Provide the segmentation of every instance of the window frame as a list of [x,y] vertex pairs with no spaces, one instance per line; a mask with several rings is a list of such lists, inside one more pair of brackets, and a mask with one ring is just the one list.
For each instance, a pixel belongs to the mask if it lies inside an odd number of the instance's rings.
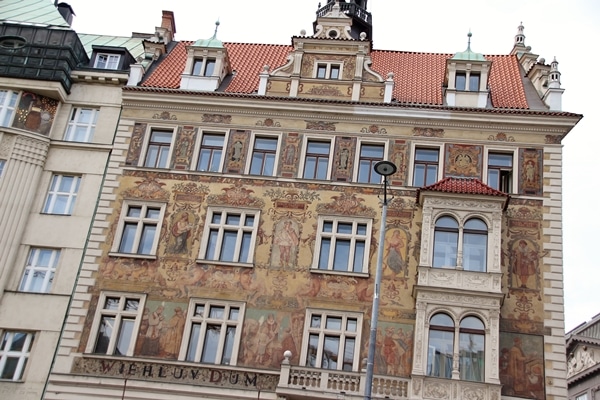
[[[146,295],[142,293],[108,292],[101,292],[99,296],[88,340],[85,351],[88,354],[92,354],[116,356],[133,356],[140,326],[142,321],[143,311],[145,307]],[[118,329],[113,328],[107,346],[107,352],[98,352],[96,351],[100,337],[100,330],[102,321],[104,316],[111,316],[115,318],[115,327]],[[125,354],[119,355],[115,353],[121,334],[122,323],[123,319],[133,320],[133,325],[131,331],[131,335]],[[119,298],[119,309],[113,310],[105,308],[106,301],[111,298]],[[138,306],[136,311],[129,311],[125,309],[127,300],[138,300]]]
[[[305,136],[303,139],[303,150],[301,160],[298,171],[299,178],[303,179],[318,180],[330,180],[333,167],[332,159],[333,161],[334,145],[333,140],[325,138],[313,136]],[[312,177],[306,177],[307,158],[313,155],[318,158],[327,158],[327,166],[324,178]],[[309,145],[312,143],[329,143],[329,151],[326,157],[323,153],[309,153]],[[317,164],[313,175],[316,175],[319,169]]]
[[[427,145],[415,144],[413,148],[411,160],[411,186],[416,187],[425,187],[435,183],[439,181],[441,175],[443,164],[443,155],[441,146],[435,146]],[[421,160],[417,160],[417,153],[419,150],[432,151],[437,151],[438,155],[437,163],[427,161],[421,162]],[[416,172],[417,165],[425,165],[425,172],[424,176],[423,185],[417,185],[415,174]],[[427,171],[427,167],[431,165],[437,165],[437,170],[435,174],[435,178],[433,182],[428,184],[427,181],[428,174]]]
[[[253,132],[250,139],[251,144],[248,148],[248,152],[247,163],[245,171],[247,175],[258,176],[267,176],[276,177],[278,172],[281,141],[281,134],[269,134],[257,132]],[[253,165],[253,160],[255,153],[268,154],[274,154],[273,169],[272,174],[264,174],[265,164],[265,159],[263,155],[261,174],[256,174],[252,173]],[[256,139],[267,139],[276,140],[275,152],[265,149],[256,149]]]
[[[374,171],[374,166],[377,162],[382,161],[387,159],[388,151],[388,141],[360,140],[358,140],[356,149],[354,171],[354,182],[362,184],[380,184],[383,182],[382,177]],[[378,146],[383,147],[383,153],[381,159],[370,157],[362,157],[362,152],[363,146]],[[361,171],[361,161],[363,160],[369,160],[369,180],[365,182],[359,180]],[[375,177],[379,175],[379,181],[373,181],[373,177]]]
[[[70,116],[64,136],[64,141],[82,143],[91,143],[96,129],[100,109],[88,107],[73,107]],[[82,111],[92,111],[92,115],[89,122],[80,122],[80,116]],[[78,136],[78,128],[84,128],[85,132],[83,136],[85,140],[76,140]]]
[[[143,151],[140,157],[138,167],[158,169],[169,169],[171,165],[171,160],[173,156],[173,150],[176,134],[176,128],[169,126],[162,126],[154,125],[147,128],[146,134],[144,140]],[[160,144],[164,142],[152,142],[152,136],[154,132],[171,133],[171,138],[168,147],[168,154],[165,162],[166,166],[156,166],[156,164],[160,164],[159,160],[160,160],[161,149],[168,146]],[[153,143],[158,143],[159,151],[159,156],[157,156],[154,166],[147,165],[148,161],[149,150]]]
[[0,103],[0,126],[5,127],[11,127],[19,101],[21,92],[13,90],[7,89],[1,89],[0,93],[5,93],[4,97]]
[[[116,255],[125,257],[142,258],[156,258],[158,244],[166,207],[165,203],[130,200],[124,200],[120,214],[110,255]],[[133,248],[140,248],[143,232],[143,227],[147,225],[156,225],[156,229],[151,247],[151,251],[147,254],[138,252],[132,253],[121,252],[121,243],[123,236],[126,223],[134,223],[137,219],[137,225],[134,237]],[[141,215],[145,215],[144,210],[147,212],[148,208],[158,208],[160,209],[156,224],[151,223],[155,220]],[[140,217],[127,216],[131,207],[141,207]],[[140,230],[140,223],[142,228]]]
[[[488,148],[485,152],[485,158],[483,175],[486,179],[485,183],[489,186],[497,190],[510,194],[517,193],[516,187],[518,180],[518,173],[517,169],[518,165],[516,156],[516,152],[514,149]],[[500,172],[498,189],[490,184],[490,155],[500,155],[511,156],[512,160],[512,167],[509,169],[503,166],[497,165],[493,165],[491,169],[503,171],[510,171],[509,184],[509,191],[501,190],[506,186],[502,184],[502,172]]]
[[[320,60],[315,63],[313,74],[314,78],[318,79],[331,80],[341,80],[343,75],[343,62],[335,61],[324,61]],[[332,72],[337,70],[337,77],[332,77]],[[321,76],[320,71],[323,70],[323,75]]]
[[[195,155],[193,158],[193,165],[194,171],[199,172],[223,172],[223,167],[224,169],[226,155],[228,142],[229,142],[229,130],[206,129],[202,129],[197,141],[194,151]],[[202,155],[203,143],[204,138],[209,135],[217,136],[215,135],[223,136],[223,145],[221,148],[221,152],[220,159],[218,167],[216,171],[209,170],[200,170],[198,167]],[[213,146],[206,146],[206,148],[211,149],[211,153],[210,160],[214,157],[213,149],[217,148]]]
[[[51,178],[42,209],[41,213],[49,215],[63,215],[68,216],[73,215],[78,192],[80,190],[83,179],[81,175],[70,175],[59,173],[53,173]],[[74,178],[69,188],[69,192],[60,190],[62,182],[64,178]],[[58,212],[55,208],[59,206],[57,200],[57,199],[66,197],[67,200],[63,212]]]
[[[455,72],[454,77],[454,90],[461,92],[479,92],[481,84],[481,72],[479,71],[464,70],[460,70]],[[471,84],[474,83],[470,77],[478,76],[477,83],[477,87],[472,89]],[[460,87],[459,84],[459,77],[464,78],[464,82],[460,82]]]
[[[194,57],[192,60],[192,64],[191,68],[190,75],[194,76],[203,77],[213,77],[216,69],[217,61],[216,57],[203,56],[201,57]],[[211,61],[210,65],[212,65],[212,69],[208,75],[207,72],[207,68],[209,64],[209,61]],[[197,65],[201,62],[200,68],[197,70]]]
[[[31,247],[28,252],[25,262],[25,266],[19,286],[18,292],[39,293],[49,293],[51,289],[53,281],[61,255],[61,250],[59,249],[40,247]],[[50,259],[48,265],[40,265],[39,262],[42,251],[50,251]],[[43,272],[44,276],[39,290],[31,290],[35,285],[36,279],[35,274],[39,272]]]
[[[108,70],[119,70],[121,59],[121,54],[117,54],[108,52],[96,52],[95,55],[94,64],[93,68]],[[98,65],[101,63],[101,57],[106,57],[106,61],[104,61],[104,67]],[[116,58],[116,61],[111,61],[112,58]]]
[[[236,366],[240,349],[245,313],[245,303],[241,302],[196,298],[192,298],[189,302],[180,351],[178,359],[180,361],[199,363],[204,363],[214,365],[223,365]],[[202,360],[205,353],[207,326],[220,324],[221,330],[219,334],[219,339],[215,354],[215,363],[210,363]],[[223,357],[226,350],[227,327],[235,326],[235,333],[229,363],[223,363]],[[238,308],[238,317],[235,321],[228,318],[211,318],[209,313],[212,307],[224,307],[223,316],[229,316],[232,308]],[[193,357],[190,357],[190,346],[193,342],[191,337],[194,333],[194,326],[200,324],[196,346]],[[196,307],[203,304],[205,312],[209,316],[196,316]]]
[[[452,269],[474,272],[486,273],[489,272],[490,260],[490,253],[491,221],[483,215],[476,213],[467,214],[464,218],[460,218],[450,213],[444,212],[435,216],[432,225],[433,232],[431,251],[431,268]],[[464,260],[465,254],[465,235],[477,234],[483,236],[483,230],[476,230],[465,226],[472,220],[480,220],[486,227],[485,236],[486,240],[485,247],[485,253],[483,259],[483,265],[477,269],[472,268],[466,269]],[[435,260],[436,248],[438,244],[436,237],[436,232],[449,232],[457,234],[456,251],[456,265],[436,265]],[[457,225],[456,229],[436,226],[442,218],[451,218]]]
[[[370,250],[373,220],[369,218],[336,216],[328,215],[318,215],[316,238],[311,272],[349,274],[368,274],[369,270]],[[337,248],[336,246],[339,239],[346,241],[350,240],[348,259],[353,261],[348,264],[348,270],[343,270],[335,269],[335,257]],[[354,263],[357,261],[355,252],[357,239],[364,239],[364,253],[362,259],[362,271],[355,271]],[[330,238],[329,247],[329,251],[327,263],[327,268],[320,268],[321,264],[321,260],[323,240]],[[352,233],[335,232],[335,229],[341,224],[352,224]],[[358,224],[366,225],[366,231],[364,235],[358,234]],[[332,225],[331,232],[326,232],[324,228],[326,222],[331,222]]]
[[[305,367],[321,369],[328,369],[332,371],[345,371],[360,372],[360,366],[361,340],[363,324],[363,314],[358,312],[342,311],[307,308],[306,311],[303,332],[302,346],[300,356],[300,366]],[[335,369],[323,368],[323,355],[326,336],[331,337],[340,337],[337,356],[344,353],[346,349],[346,343],[344,339],[350,338],[354,339],[354,353],[352,359],[352,366],[350,370],[344,368],[345,363],[343,359],[341,363],[337,361],[337,366]],[[315,366],[311,367],[308,361],[310,347],[310,339],[311,335],[318,335],[318,341],[317,352],[315,356]],[[327,324],[328,318],[341,319],[340,329],[331,329],[327,328]],[[348,330],[348,320],[356,320],[356,332]],[[312,327],[313,316],[320,317],[320,327]]]
[[[224,207],[217,207],[209,206],[206,213],[204,228],[197,262],[203,262],[216,263],[224,265],[232,265],[253,267],[256,243],[260,222],[261,211],[256,209],[251,209]],[[232,232],[237,231],[235,243],[235,249],[232,255],[234,260],[222,260],[225,232]],[[243,251],[243,234],[247,232],[251,232],[248,247],[247,261],[240,261]],[[215,238],[210,233],[216,230],[216,242],[214,246],[214,254],[217,258],[208,258],[209,242]],[[240,215],[240,222],[238,225],[226,224],[228,215]],[[245,226],[245,221],[248,216],[252,216],[254,221],[251,227]],[[221,213],[220,222],[212,222],[214,215]]]
[[[1,335],[0,342],[0,377],[4,375],[7,362],[7,359],[11,359],[18,358],[17,364],[14,372],[12,378],[0,378],[1,381],[10,381],[17,382],[22,381],[29,363],[29,359],[31,355],[35,339],[35,333],[33,332],[9,330],[0,330]],[[21,350],[6,350],[6,347],[13,344],[16,335],[25,335],[25,339]]]

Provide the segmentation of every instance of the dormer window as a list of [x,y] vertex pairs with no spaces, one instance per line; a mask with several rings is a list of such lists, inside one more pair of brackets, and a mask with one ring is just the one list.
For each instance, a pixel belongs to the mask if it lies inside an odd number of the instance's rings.
[[319,63],[317,66],[316,77],[319,79],[339,79],[340,76],[341,66],[340,64],[324,63]]
[[209,76],[207,77],[213,76],[216,64],[216,58],[195,58],[193,64],[192,75],[197,76]]
[[457,91],[479,91],[480,79],[480,74],[477,72],[456,72],[455,87]]
[[120,55],[116,54],[98,53],[95,60],[94,68],[105,69],[115,70],[120,68],[119,67]]

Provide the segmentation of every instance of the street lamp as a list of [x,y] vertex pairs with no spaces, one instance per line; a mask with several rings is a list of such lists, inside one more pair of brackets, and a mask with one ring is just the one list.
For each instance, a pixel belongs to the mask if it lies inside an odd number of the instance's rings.
[[378,161],[374,166],[374,171],[383,176],[383,191],[382,212],[380,225],[380,229],[378,253],[376,268],[375,282],[372,306],[372,313],[370,325],[370,332],[367,363],[365,393],[364,400],[371,400],[371,395],[373,382],[374,364],[378,318],[380,294],[382,267],[386,225],[387,211],[387,193],[388,177],[396,172],[397,168],[395,164],[389,161]]

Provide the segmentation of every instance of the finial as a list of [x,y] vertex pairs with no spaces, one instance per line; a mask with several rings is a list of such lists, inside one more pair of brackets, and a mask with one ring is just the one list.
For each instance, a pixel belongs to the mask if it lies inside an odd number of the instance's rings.
[[467,51],[470,51],[471,50],[470,46],[471,44],[471,40],[472,34],[470,28],[469,31],[467,35],[468,37],[468,44]]
[[217,36],[217,32],[220,25],[220,21],[218,19],[215,23],[215,30],[213,35],[211,39],[216,39]]

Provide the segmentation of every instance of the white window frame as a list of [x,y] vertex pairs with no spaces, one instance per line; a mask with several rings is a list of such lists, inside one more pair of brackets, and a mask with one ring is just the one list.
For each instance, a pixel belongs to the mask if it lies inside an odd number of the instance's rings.
[[[18,358],[18,362],[13,375],[10,379],[5,378],[1,380],[22,381],[23,376],[29,360],[35,337],[35,333],[29,332],[3,330],[0,341],[0,376],[4,375],[4,371],[8,359]],[[25,338],[23,346],[21,350],[10,350],[16,335],[25,335]]]
[[[130,341],[127,348],[126,354],[121,354],[124,356],[133,356],[134,351],[145,305],[146,295],[138,293],[108,292],[102,292],[99,297],[93,323],[90,331],[91,333],[85,351],[89,354],[98,354],[115,355],[115,351],[117,347],[117,341],[121,332],[121,328],[123,319],[134,319]],[[115,325],[112,330],[112,334],[109,341],[106,353],[95,353],[96,346],[100,335],[100,330],[103,316],[115,317]],[[119,298],[119,309],[113,310],[104,308],[108,298]],[[138,309],[134,311],[125,310],[127,300],[138,300]]]
[[[317,236],[314,249],[313,260],[311,271],[329,273],[354,274],[368,274],[370,254],[369,254],[372,229],[372,219],[364,218],[321,215],[318,218]],[[334,270],[334,259],[336,247],[335,248],[337,239],[350,240],[350,247],[349,260],[355,260],[356,240],[364,241],[364,250],[362,271],[358,272],[354,272],[354,263],[348,265],[348,270]],[[324,238],[331,239],[328,257],[327,269],[323,269],[319,268],[319,264],[321,255],[321,246]],[[352,233],[348,234],[335,232],[339,224],[352,224]],[[365,235],[356,234],[358,224],[362,224],[366,225],[366,231]],[[332,232],[324,232],[324,225],[327,221],[332,223]]]
[[[245,303],[241,302],[234,302],[206,299],[191,299],[189,304],[182,343],[178,360],[183,361],[200,363],[204,354],[204,349],[207,327],[209,325],[220,325],[221,329],[220,335],[215,357],[214,365],[236,365],[240,347],[245,311]],[[229,363],[224,362],[223,358],[225,347],[226,329],[231,326],[235,327],[235,335],[234,335],[230,361]],[[198,333],[197,346],[191,359],[187,358],[193,332],[194,325],[200,325],[200,330]],[[224,318],[211,318],[209,314],[211,307],[224,307]],[[230,320],[229,317],[231,308],[238,308],[238,316],[237,320]],[[196,307],[203,304],[205,316],[196,315]]]
[[489,154],[492,153],[499,154],[512,155],[512,169],[511,186],[509,194],[513,194],[517,193],[518,187],[518,158],[517,151],[513,148],[489,147],[491,148],[486,148],[484,153],[485,155],[483,163],[483,169],[482,174],[485,180],[485,183],[489,185],[489,178],[488,174],[489,164]]
[[[324,61],[320,60],[315,62],[314,70],[313,75],[316,79],[337,80],[341,80],[343,73],[343,62],[335,61]],[[338,67],[338,78],[331,78],[332,67]],[[319,77],[318,72],[321,67],[325,67],[325,77]]]
[[[204,56],[198,56],[193,58],[191,68],[190,75],[194,76],[203,77],[208,77],[215,76],[215,72],[217,71],[217,67],[218,61],[216,57]],[[211,75],[206,75],[206,68],[209,60],[214,62],[213,70]],[[195,64],[202,59],[202,66],[198,73],[194,75]]]
[[[220,207],[208,207],[198,261],[216,263],[227,265],[234,265],[253,266],[255,245],[260,222],[260,211],[255,209],[247,209]],[[221,261],[224,232],[237,231],[237,237],[232,261]],[[247,232],[251,232],[251,236],[249,246],[248,260],[244,261],[239,260],[242,248],[242,235]],[[215,258],[211,259],[207,258],[208,245],[211,238],[211,231],[217,231],[217,236],[214,251]],[[229,225],[225,223],[229,214],[240,215],[240,225]],[[249,227],[242,223],[248,216],[252,216],[254,220],[253,226]],[[221,222],[217,223],[212,222],[214,214],[221,214]]]
[[[138,166],[145,168],[162,169],[166,169],[170,168],[171,162],[173,155],[173,149],[175,141],[176,133],[176,128],[169,126],[164,126],[154,125],[148,127],[145,135],[144,142],[142,149],[142,154],[140,154],[139,164]],[[148,154],[149,146],[150,148],[152,134],[154,131],[167,132],[171,132],[171,141],[169,142],[168,155],[166,160],[166,164],[164,167],[156,166],[146,166],[146,161]]]
[[[96,53],[94,63],[94,68],[110,70],[118,70],[121,57],[121,54],[107,53],[103,52],[101,53]],[[101,61],[101,57],[105,57],[105,61]],[[104,66],[100,66],[100,64],[104,64]]]
[[308,147],[309,143],[314,142],[328,143],[329,145],[328,164],[325,178],[322,180],[329,180],[331,176],[333,162],[334,156],[334,149],[335,145],[333,140],[329,138],[325,138],[317,136],[304,136],[303,141],[302,149],[303,147],[302,155],[299,167],[298,177],[302,179],[319,180],[318,178],[305,178],[305,172],[306,160],[308,156]]
[[[111,252],[112,254],[137,258],[156,258],[158,244],[166,206],[165,203],[136,201],[124,200]],[[126,223],[137,223],[133,246],[134,249],[138,249],[138,252],[130,253],[126,253],[120,252],[121,243]],[[139,253],[143,230],[145,225],[155,225],[156,229],[150,253]],[[158,219],[144,217],[148,208],[160,208]],[[127,215],[130,207],[141,207],[140,217],[131,217]]]
[[[64,140],[71,142],[88,143],[92,141],[96,127],[99,109],[86,107],[73,107],[65,134]],[[81,122],[83,112],[91,112],[90,120],[86,122]],[[80,128],[84,128],[83,140],[78,140],[78,131]]]
[[11,126],[12,122],[18,102],[20,92],[6,89],[0,90],[0,126],[8,127]]
[[[74,210],[77,194],[81,185],[82,177],[75,175],[53,174],[50,183],[47,194],[42,211],[43,214],[62,215],[72,215]],[[66,198],[66,204],[64,212],[57,212],[56,207],[57,207],[56,202],[58,198]],[[64,178],[74,178],[68,190],[69,191],[60,191],[60,187]]]
[[[222,172],[225,164],[225,160],[227,151],[227,145],[229,141],[229,130],[207,129],[202,129],[201,133],[198,138],[194,151],[195,155],[193,158],[193,170],[199,172]],[[204,171],[198,170],[198,163],[200,160],[200,152],[202,148],[202,142],[205,136],[206,135],[216,135],[223,136],[223,145],[222,150],[221,157],[217,171],[209,171],[211,170]]]
[[[359,174],[360,168],[361,152],[363,145],[383,146],[383,153],[382,160],[386,160],[387,158],[389,148],[388,141],[358,139],[357,144],[355,158],[353,175],[354,177],[353,181],[360,184],[381,184],[382,180],[379,182],[359,182]],[[375,173],[373,170],[374,164],[371,167],[371,173]]]
[[[31,247],[28,254],[24,271],[19,288],[19,291],[24,292],[48,293],[50,291],[60,256],[61,251],[58,249],[45,248],[39,247]],[[36,274],[43,274],[42,282],[39,290],[33,290],[33,287],[36,282]],[[45,265],[40,264],[40,259],[43,252],[49,252],[49,262]]]
[[442,179],[443,175],[445,155],[443,145],[432,145],[431,143],[419,142],[415,143],[413,142],[411,146],[411,155],[409,163],[409,177],[411,186],[415,186],[414,178],[414,174],[416,153],[417,149],[423,149],[438,150],[438,169],[435,183]]
[[[323,356],[324,342],[325,336],[331,336],[340,337],[340,346],[338,349],[338,356],[343,353],[346,338],[354,338],[355,342],[355,346],[352,364],[352,371],[357,373],[360,369],[361,343],[361,338],[363,323],[363,314],[356,312],[349,312],[329,310],[315,309],[309,308],[306,311],[300,358],[300,366],[307,367],[308,365],[307,361],[309,350],[309,344],[310,334],[319,335],[317,353],[315,359],[315,368],[321,369]],[[334,329],[326,329],[327,317],[338,318],[342,319],[340,330]],[[346,330],[348,319],[356,319],[356,333]],[[321,323],[319,327],[311,327],[312,316],[321,316]],[[342,358],[342,362],[337,362],[337,367],[335,370],[342,371],[344,363]]]
[[277,143],[275,152],[275,156],[273,168],[273,172],[271,175],[259,174],[252,174],[252,176],[277,176],[278,167],[280,155],[281,138],[280,134],[263,133],[259,132],[253,132],[250,139],[250,145],[248,149],[247,166],[246,164],[245,173],[250,175],[251,168],[252,164],[252,159],[254,154],[256,139],[259,138],[272,139],[276,139]]

